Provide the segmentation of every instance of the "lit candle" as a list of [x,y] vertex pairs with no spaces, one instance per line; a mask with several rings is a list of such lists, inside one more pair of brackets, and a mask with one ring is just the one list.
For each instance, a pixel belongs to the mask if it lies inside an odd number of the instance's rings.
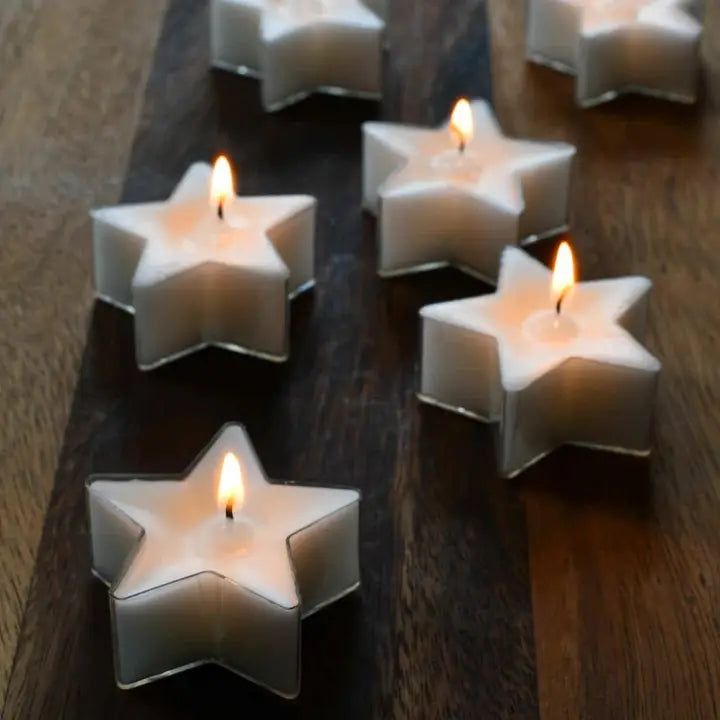
[[505,245],[558,233],[566,227],[569,176],[574,147],[563,143],[543,143],[508,139],[503,136],[489,106],[484,101],[460,99],[448,124],[437,130],[375,122],[364,123],[363,199],[365,208],[379,216],[379,274],[387,276],[453,265],[492,283],[496,281],[500,254]]
[[267,111],[275,111],[300,100],[315,91],[375,99],[381,97],[381,67],[384,24],[382,17],[360,0],[211,0],[211,55],[213,66],[235,72],[262,77],[262,104]]
[[499,423],[499,470],[502,475],[513,476],[561,444],[576,444],[641,455],[649,454],[652,413],[660,364],[638,341],[644,334],[650,281],[640,276],[576,283],[571,248],[564,242],[560,247],[553,272],[518,248],[507,248],[503,254],[498,287],[494,294],[428,306],[421,310],[423,329],[420,400],[478,419]]
[[134,313],[137,364],[142,369],[150,369],[185,354],[212,345],[277,361],[286,359],[289,352],[289,299],[314,284],[314,235],[316,200],[310,196],[235,197],[231,167],[224,157],[219,158],[213,172],[207,164],[192,165],[168,201],[106,208],[93,211],[95,287],[99,298]]
[[528,55],[531,60],[577,75],[576,97],[579,104],[588,107],[614,98],[623,93],[636,92],[684,102],[693,102],[696,96],[699,64],[699,50],[702,25],[690,12],[692,4],[689,0],[530,0],[527,42]]
[[274,692],[290,698],[298,695],[300,684],[300,620],[359,587],[358,536],[359,496],[358,491],[269,483],[244,430],[240,425],[227,425],[184,477],[169,479],[101,476],[90,478],[87,487],[94,573],[109,586],[117,684],[128,689],[204,663],[217,663]]

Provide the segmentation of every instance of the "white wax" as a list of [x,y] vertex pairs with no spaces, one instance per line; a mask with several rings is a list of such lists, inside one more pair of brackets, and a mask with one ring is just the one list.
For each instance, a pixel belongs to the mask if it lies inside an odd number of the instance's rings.
[[360,0],[211,0],[211,54],[213,66],[245,74],[262,75],[262,102],[265,109],[272,112],[318,91],[374,98],[380,97],[382,84],[381,69],[384,20]]
[[611,99],[624,92],[638,92],[685,102],[693,102],[696,96],[699,65],[699,48],[702,25],[692,13],[693,3],[689,0],[529,0],[527,46],[529,59],[577,75],[576,96],[578,103],[586,107]]
[[379,271],[381,275],[393,275],[451,264],[495,283],[500,254],[505,245],[556,233],[566,228],[569,176],[574,147],[563,143],[543,143],[508,139],[504,137],[487,102],[477,100],[472,103],[475,133],[461,154],[447,125],[432,129],[373,122],[364,124],[363,195],[364,208],[379,215]]
[[[87,484],[94,572],[109,585],[114,639],[117,683],[122,687],[132,687],[201,663],[213,661],[285,697],[297,696],[300,683],[300,619],[359,586],[358,537],[359,492],[352,490],[269,484],[242,426],[227,425],[186,477],[176,480],[93,477]],[[239,458],[245,485],[245,505],[229,520],[216,502],[220,470],[225,453],[232,452]]]
[[289,317],[288,299],[314,282],[314,230],[316,201],[308,196],[239,197],[227,204],[224,220],[219,219],[209,200],[210,166],[199,163],[191,166],[169,201],[107,208],[93,211],[95,286],[100,298],[135,313],[136,354],[139,367],[146,370],[179,356],[212,344],[280,361],[288,357]]
[[652,414],[660,363],[636,340],[644,334],[647,299],[651,284],[645,277],[632,277],[579,283],[564,301],[560,318],[552,307],[550,270],[519,249],[509,248],[504,251],[498,289],[495,294],[428,306],[421,310],[423,329],[420,399],[478,419],[499,423],[499,472],[510,477],[563,443],[576,444],[647,455],[651,442]]

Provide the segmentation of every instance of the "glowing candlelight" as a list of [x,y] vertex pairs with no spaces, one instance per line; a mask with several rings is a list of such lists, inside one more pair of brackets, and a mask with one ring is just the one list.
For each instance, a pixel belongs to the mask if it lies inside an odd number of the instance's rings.
[[211,203],[213,207],[217,209],[217,214],[219,219],[224,219],[224,213],[227,202],[234,197],[235,193],[232,167],[227,159],[223,154],[217,158],[214,164],[211,180],[210,189]]
[[561,306],[563,301],[576,282],[575,275],[575,267],[573,254],[568,242],[563,241],[558,248],[553,269],[551,285],[556,308],[556,313],[559,315],[561,311]]
[[245,491],[241,467],[237,456],[233,453],[229,452],[224,457],[222,466],[218,491],[218,502],[219,506],[224,507],[227,519],[234,519],[234,515],[235,511],[240,510],[244,504],[245,498]]
[[474,130],[473,112],[469,100],[462,98],[457,101],[452,112],[450,122],[450,131],[453,137],[457,139],[459,152],[463,153],[466,147],[473,138]]

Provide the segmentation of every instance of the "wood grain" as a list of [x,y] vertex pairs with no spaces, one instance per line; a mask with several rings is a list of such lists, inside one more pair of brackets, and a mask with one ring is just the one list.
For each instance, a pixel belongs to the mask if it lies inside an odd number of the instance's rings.
[[544,720],[564,718],[682,720],[720,718],[720,369],[717,362],[720,337],[720,316],[716,302],[720,270],[717,242],[720,226],[720,5],[707,2],[704,50],[705,98],[697,107],[685,107],[631,97],[588,112],[573,108],[571,79],[523,63],[523,3],[492,0],[494,99],[504,125],[517,134],[570,140],[579,146],[572,202],[572,222],[584,277],[642,273],[654,280],[649,346],[664,362],[657,414],[657,448],[651,463],[580,451],[561,452],[520,479],[527,511],[541,713]]
[[[244,192],[312,192],[320,197],[318,289],[293,307],[293,359],[282,368],[211,351],[146,376],[134,370],[131,320],[110,308],[95,308],[56,478],[3,718],[190,717],[220,715],[229,697],[250,716],[440,718],[529,717],[558,718],[720,718],[720,566],[717,350],[720,320],[716,307],[718,261],[713,243],[720,223],[720,7],[708,3],[705,46],[706,97],[696,109],[631,98],[587,112],[573,108],[571,79],[523,63],[523,3],[491,0],[493,98],[506,130],[519,136],[567,140],[579,146],[572,201],[575,241],[585,278],[640,272],[655,280],[649,344],[665,363],[657,416],[657,451],[651,463],[573,449],[558,452],[512,484],[495,478],[491,429],[415,403],[418,307],[426,303],[488,290],[453,271],[383,282],[374,275],[374,223],[359,214],[359,122],[378,113],[373,105],[317,99],[272,118],[261,114],[253,81],[207,74],[203,3],[171,0],[123,193],[127,200],[145,200],[166,195],[189,161],[229,148],[239,165]],[[224,420],[246,422],[272,476],[362,487],[364,494],[362,530],[363,592],[312,618],[304,627],[304,691],[298,703],[282,703],[211,667],[129,693],[113,688],[106,591],[90,579],[81,481],[90,471],[180,471]],[[65,307],[80,329],[88,291],[87,232],[78,215],[42,214],[36,208],[60,186],[58,205],[67,202],[86,164],[96,167],[87,136],[67,125],[4,111],[0,119],[0,160],[19,180],[0,189],[18,204],[0,222],[29,243],[28,255],[9,255],[20,243],[0,246],[0,267],[17,267],[1,290],[5,314],[21,299],[38,314],[27,340],[3,346],[3,399],[22,388],[3,415],[6,478],[48,476],[55,459],[51,429],[38,440],[31,421],[59,428],[78,350],[77,332],[65,332]],[[391,22],[391,48],[382,117],[415,122],[438,122],[457,93],[488,94],[487,27],[481,0],[428,3],[394,0]],[[26,483],[2,481],[0,494],[3,540],[2,570],[26,578],[44,505],[30,503]],[[21,81],[45,70],[19,52],[46,3],[14,1],[0,8],[0,33],[17,39],[0,50],[16,69],[0,88],[6,108],[9,92],[35,93]],[[72,16],[83,41],[70,48],[76,63],[52,76],[84,78],[93,28]],[[123,5],[114,17],[112,42],[145,44],[135,13]],[[114,100],[89,112],[97,123],[112,106],[124,139],[132,111],[120,96],[125,78],[108,90]],[[25,155],[44,194],[22,193]],[[86,200],[118,188],[118,174],[84,191]],[[68,174],[45,172],[46,149],[61,168],[70,156]],[[52,31],[38,32],[36,48],[53,48]],[[142,79],[127,84],[126,97],[137,98]],[[121,142],[102,151],[123,162]],[[37,398],[54,399],[41,418]],[[553,247],[546,243],[533,251],[546,259]],[[31,228],[22,202],[36,207]],[[536,650],[529,619],[531,586]],[[23,384],[5,382],[22,370]],[[48,353],[58,365],[45,371]],[[60,98],[70,89],[51,85]],[[9,117],[16,137],[4,132]]]
[[120,191],[142,98],[142,92],[164,9],[164,0],[128,4],[105,0],[3,0],[0,6],[0,177],[0,358],[0,644],[0,701],[5,693],[36,552],[83,345],[90,292],[88,270],[89,246],[85,232],[88,207],[115,199]]
[[[180,718],[221,716],[229,703],[249,717],[366,718],[477,718],[479,711],[490,717],[527,719],[537,716],[524,514],[513,488],[495,478],[491,430],[419,405],[415,399],[419,307],[427,303],[488,290],[478,283],[451,271],[392,281],[379,280],[375,268],[374,223],[360,213],[360,121],[378,116],[414,122],[439,121],[456,94],[487,95],[489,74],[485,8],[482,0],[430,4],[399,0],[393,6],[385,107],[318,97],[273,117],[261,113],[255,81],[207,71],[206,5],[195,0],[172,0],[157,53],[124,193],[125,200],[147,200],[167,195],[189,162],[228,149],[238,165],[242,193],[308,192],[319,196],[317,291],[296,301],[293,310],[291,361],[279,367],[218,351],[207,351],[147,375],[134,367],[131,318],[109,307],[95,307],[5,707],[7,718]],[[283,703],[218,668],[205,668],[130,692],[118,691],[113,682],[106,590],[90,577],[82,483],[89,472],[180,472],[223,422],[234,419],[246,424],[271,477],[360,487],[364,495],[361,526],[362,592],[313,617],[304,625],[303,692],[297,703]]]

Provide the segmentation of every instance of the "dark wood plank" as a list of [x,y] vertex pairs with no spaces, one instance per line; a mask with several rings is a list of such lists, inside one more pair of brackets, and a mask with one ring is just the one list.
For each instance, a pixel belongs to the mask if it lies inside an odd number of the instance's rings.
[[559,453],[522,478],[527,510],[541,714],[545,720],[567,719],[702,720],[720,717],[720,369],[717,362],[720,319],[717,303],[720,266],[717,245],[720,228],[720,3],[707,1],[704,39],[705,97],[695,108],[631,97],[587,112],[574,108],[570,78],[523,63],[523,15],[521,3],[492,0],[494,99],[503,123],[515,133],[565,139],[579,146],[573,189],[572,219],[584,277],[597,277],[641,273],[654,279],[648,345],[664,362],[656,415],[656,446],[651,463],[576,450]]
[[[274,117],[260,114],[255,82],[207,72],[206,4],[192,0],[173,0],[160,43],[125,191],[127,200],[151,199],[168,193],[189,162],[229,148],[237,164],[243,193],[305,191],[319,196],[318,287],[293,306],[292,360],[282,368],[221,352],[206,352],[147,375],[134,369],[131,319],[107,306],[95,309],[5,708],[7,718],[162,718],[221,717],[230,709],[247,717],[368,718],[533,718],[537,713],[524,514],[512,487],[496,478],[490,429],[416,404],[418,308],[426,303],[486,291],[483,286],[451,271],[387,282],[375,276],[374,223],[360,212],[360,121],[379,115],[375,105],[316,98]],[[114,688],[106,590],[90,577],[82,485],[90,472],[180,472],[223,422],[233,419],[245,422],[271,477],[359,486],[364,493],[361,534],[363,591],[305,622],[303,692],[297,703],[283,703],[218,668],[205,668],[126,693]],[[485,10],[482,0],[424,3],[396,0],[393,10],[385,118],[418,122],[440,121],[456,94],[487,95],[489,74]]]

